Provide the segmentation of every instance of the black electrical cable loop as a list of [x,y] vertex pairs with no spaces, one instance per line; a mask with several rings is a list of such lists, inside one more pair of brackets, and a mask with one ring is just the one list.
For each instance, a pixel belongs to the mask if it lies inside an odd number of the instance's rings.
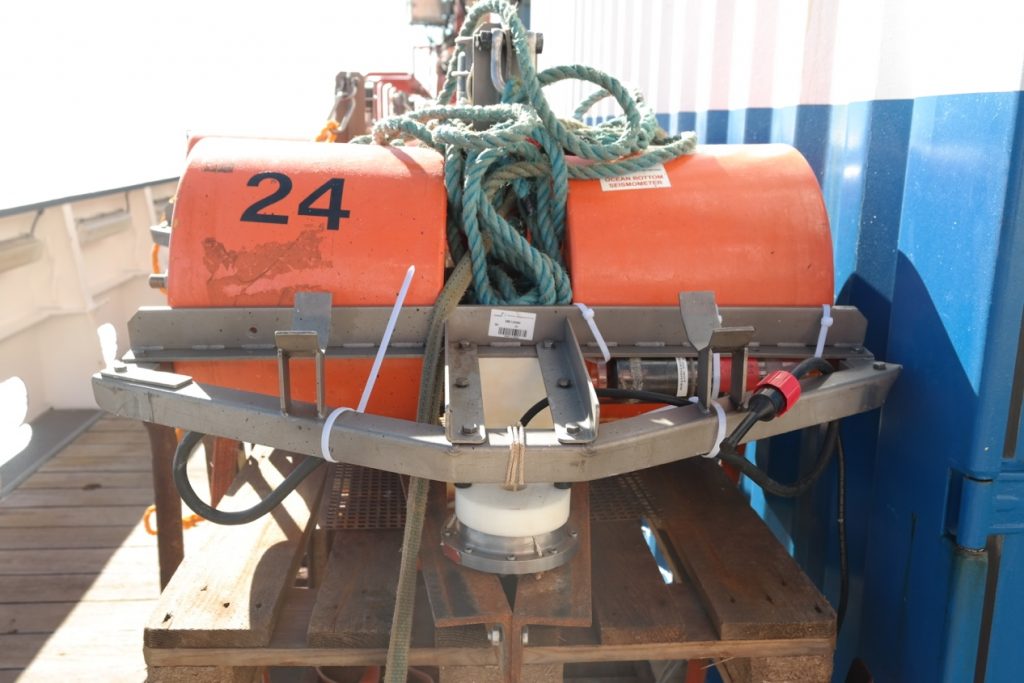
[[767,473],[734,450],[727,450],[723,447],[718,456],[722,461],[738,469],[766,492],[779,497],[792,498],[797,497],[809,490],[825,471],[835,451],[838,438],[838,421],[832,421],[828,425],[823,442],[812,470],[791,484],[782,483],[770,477]]
[[304,458],[279,486],[257,504],[247,509],[238,511],[224,511],[214,508],[199,498],[187,477],[187,465],[196,447],[205,435],[199,432],[189,431],[184,434],[176,449],[172,469],[175,485],[182,500],[193,512],[210,521],[218,524],[233,525],[245,524],[255,520],[271,511],[307,477],[326,461],[316,457],[308,456]]
[[[783,484],[773,479],[762,470],[742,456],[737,451],[739,444],[756,422],[774,417],[775,413],[761,413],[751,409],[736,428],[723,441],[720,447],[719,458],[737,468],[767,491],[781,497],[796,497],[805,492],[824,471],[835,449],[835,442],[838,436],[838,422],[830,423],[813,471],[793,484]],[[835,368],[822,357],[812,356],[798,363],[790,372],[798,381],[814,370],[826,375],[832,374]],[[767,402],[762,402],[761,407],[766,410],[771,408]]]
[[[598,398],[607,398],[636,400],[649,403],[660,403],[683,407],[693,405],[687,398],[647,391],[615,388],[594,388]],[[524,427],[544,409],[550,404],[546,396],[529,408],[519,420]]]
[[[825,471],[835,452],[839,433],[837,421],[830,422],[826,430],[825,436],[812,470],[792,483],[782,483],[769,476],[766,472],[736,452],[738,443],[760,417],[755,413],[749,413],[735,430],[722,443],[718,457],[722,461],[735,467],[759,486],[772,495],[789,498],[797,497],[809,490]],[[596,394],[601,398],[629,399],[680,406],[693,405],[688,399],[659,393],[615,388],[595,388]],[[814,370],[829,375],[835,370],[830,363],[819,357],[812,357],[800,362],[791,373],[799,379]],[[549,404],[546,397],[529,408],[519,420],[525,426]]]
[[804,378],[810,372],[816,370],[826,375],[834,373],[834,367],[826,360],[817,356],[813,356],[803,360],[790,370],[790,373],[799,380]]

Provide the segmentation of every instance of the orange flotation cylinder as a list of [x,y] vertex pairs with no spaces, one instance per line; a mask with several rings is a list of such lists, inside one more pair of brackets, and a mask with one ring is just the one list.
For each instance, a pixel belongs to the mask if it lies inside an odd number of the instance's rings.
[[678,305],[679,291],[713,290],[720,306],[818,306],[833,301],[833,260],[828,218],[817,179],[804,158],[790,145],[702,145],[696,152],[638,174],[607,180],[574,180],[570,182],[567,221],[567,253],[575,300],[591,305]]
[[[331,292],[334,306],[392,306],[408,266],[417,266],[406,305],[432,305],[444,282],[446,200],[442,157],[430,149],[210,137],[198,141],[190,151],[178,191],[173,220],[167,288],[171,307],[292,307],[297,291]],[[279,393],[276,362],[268,360],[178,363],[175,370],[212,384],[273,395]],[[375,413],[410,418],[415,415],[421,360],[406,358],[385,361],[368,410]],[[330,406],[356,406],[371,360],[327,359],[327,401]],[[293,396],[300,401],[315,401],[313,361],[296,360],[292,363]]]

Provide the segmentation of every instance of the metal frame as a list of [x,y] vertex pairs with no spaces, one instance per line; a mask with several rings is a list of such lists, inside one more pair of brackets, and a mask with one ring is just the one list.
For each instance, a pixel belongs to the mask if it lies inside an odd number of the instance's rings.
[[[313,405],[296,403],[292,414],[282,415],[277,397],[190,382],[178,388],[153,384],[151,377],[135,378],[140,369],[129,365],[124,373],[97,373],[92,382],[98,405],[117,415],[250,442],[319,457],[322,425]],[[602,425],[599,436],[589,444],[560,444],[552,431],[527,431],[524,482],[571,482],[598,479],[706,453],[716,437],[717,418],[705,414],[696,406],[671,408]],[[499,432],[489,433],[482,444],[452,444],[446,437],[444,427],[350,411],[339,416],[328,438],[333,456],[340,461],[441,481],[503,483],[509,454],[508,436]],[[805,382],[803,399],[781,418],[757,423],[745,440],[755,440],[864,412],[881,406],[900,370],[899,366],[859,359],[842,362],[842,368],[828,377]],[[735,428],[745,413],[726,410],[727,430]]]
[[[251,308],[172,308],[159,306],[140,308],[128,322],[131,351],[124,359],[129,362],[169,362],[187,360],[223,360],[275,358],[274,331],[289,329],[294,309],[285,307]],[[597,323],[614,356],[670,357],[698,355],[683,324],[678,307],[593,306]],[[813,353],[822,315],[821,308],[775,307],[721,307],[722,327],[753,326],[755,330],[748,346],[751,357],[802,358]],[[373,357],[391,309],[387,307],[340,307],[331,310],[331,340],[325,351],[327,358]],[[873,358],[863,347],[867,321],[855,307],[834,306],[825,354],[826,358]],[[585,358],[600,358],[598,344],[575,306],[546,307],[501,307],[514,312],[540,312],[534,339],[559,338],[563,319],[568,320]],[[407,307],[402,310],[388,352],[389,357],[421,357],[431,307]],[[457,340],[460,326],[473,326],[477,330],[486,330],[491,308],[483,306],[460,306],[448,323],[450,337]],[[492,338],[479,351],[481,355],[515,355],[521,344]],[[533,353],[522,348],[521,356]]]
[[[511,444],[504,431],[488,432],[484,425],[478,357],[538,357],[556,429],[526,432],[525,482],[577,482],[607,477],[706,453],[713,444],[719,423],[703,406],[677,407],[602,425],[598,434],[598,403],[584,360],[601,354],[589,328],[577,307],[512,307],[508,309],[533,316],[532,336],[513,340],[490,336],[491,307],[469,306],[456,308],[445,324],[447,428],[351,411],[339,416],[328,437],[333,457],[348,463],[442,481],[497,483],[505,480]],[[285,323],[291,309],[142,309],[129,321],[133,363],[103,371],[92,378],[98,404],[114,414],[320,457],[324,414],[322,373],[316,406],[292,402],[288,394],[287,357],[280,355],[282,341],[304,329],[303,341],[316,338],[318,362],[327,357],[373,357],[389,308],[330,308],[328,295],[299,295],[293,322]],[[614,357],[703,357],[702,386],[708,402],[710,353],[717,347],[745,357],[802,358],[813,352],[822,313],[816,308],[718,308],[711,293],[682,294],[680,307],[605,307],[595,309],[597,322]],[[856,309],[836,306],[825,356],[842,362],[839,370],[830,376],[805,382],[803,399],[782,418],[757,424],[747,435],[749,441],[826,422],[880,407],[900,368],[878,362],[861,346],[866,322]],[[201,384],[188,377],[149,369],[153,361],[274,358],[275,349],[282,367],[280,398]],[[419,356],[423,352],[429,308],[410,308],[400,317],[388,355]],[[744,385],[732,386],[734,409],[725,412],[726,428],[732,430],[743,416]]]

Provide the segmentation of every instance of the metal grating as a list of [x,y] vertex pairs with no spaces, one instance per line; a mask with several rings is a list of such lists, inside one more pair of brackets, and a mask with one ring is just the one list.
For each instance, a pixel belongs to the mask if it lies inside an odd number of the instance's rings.
[[656,521],[660,516],[660,511],[653,498],[646,489],[639,475],[635,471],[624,475],[591,481],[590,498],[591,516],[594,521],[630,521],[644,518]]
[[399,474],[347,464],[335,465],[325,503],[324,527],[329,530],[359,530],[400,529],[404,527],[405,517],[405,499]]

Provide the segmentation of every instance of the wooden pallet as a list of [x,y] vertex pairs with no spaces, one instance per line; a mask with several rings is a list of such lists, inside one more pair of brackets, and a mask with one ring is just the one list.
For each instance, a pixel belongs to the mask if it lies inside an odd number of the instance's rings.
[[[716,464],[693,459],[592,484],[588,501],[587,486],[576,486],[573,511],[581,530],[581,552],[566,566],[538,577],[526,576],[510,587],[496,577],[456,566],[440,555],[439,534],[446,510],[442,487],[435,484],[424,537],[410,664],[438,668],[441,681],[561,681],[566,663],[711,659],[734,681],[829,681],[835,634],[835,614]],[[337,489],[318,503],[324,477],[309,480],[276,513],[250,525],[218,529],[202,553],[188,557],[167,587],[145,633],[145,654],[151,681],[252,681],[262,666],[380,666],[385,660],[401,542],[401,528],[394,515],[361,524],[355,499],[344,500],[350,523],[326,535],[321,509],[338,503]],[[227,508],[241,505],[286,475],[293,458],[279,454],[246,468],[229,491]],[[653,526],[676,577],[666,585],[641,531],[641,518]],[[310,587],[295,587],[296,570],[304,556],[312,558]],[[381,500],[375,510],[394,508],[393,499]],[[497,645],[488,637],[497,625],[502,638]]]

